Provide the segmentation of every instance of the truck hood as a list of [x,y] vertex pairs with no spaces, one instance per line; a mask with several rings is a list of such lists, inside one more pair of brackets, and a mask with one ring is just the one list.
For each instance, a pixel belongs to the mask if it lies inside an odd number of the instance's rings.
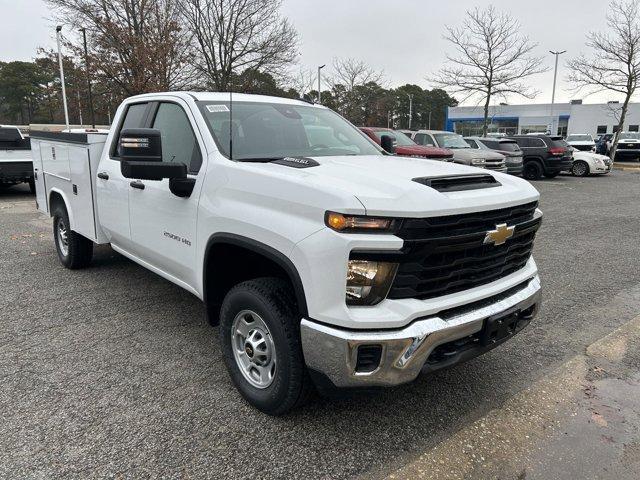
[[487,150],[483,150],[468,148],[470,149],[463,148],[461,149],[452,149],[454,156],[455,161],[467,163],[474,159],[496,159],[503,157],[498,154]]
[[430,158],[450,158],[453,156],[453,152],[450,150],[437,147],[433,147],[418,145],[413,145],[409,146],[396,146],[396,153],[399,155],[415,155]]
[[[406,157],[364,156],[339,156],[335,157],[316,157],[312,158],[320,165],[309,168],[294,168],[273,164],[263,164],[264,168],[277,169],[282,173],[285,168],[288,175],[302,175],[309,186],[321,189],[338,189],[357,198],[363,206],[368,215],[408,217],[421,217],[438,216],[501,208],[537,200],[540,194],[527,181],[508,175],[468,166],[432,160]],[[444,193],[412,180],[416,178],[451,176],[470,174],[486,174],[494,176],[501,185],[496,187]]]

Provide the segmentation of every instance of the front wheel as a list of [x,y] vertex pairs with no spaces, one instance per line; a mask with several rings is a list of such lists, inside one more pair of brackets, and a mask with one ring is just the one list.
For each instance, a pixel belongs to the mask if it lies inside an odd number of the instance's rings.
[[57,206],[54,211],[53,218],[53,231],[57,253],[62,265],[69,269],[78,269],[87,267],[91,263],[93,252],[93,242],[79,234],[71,230],[67,210],[62,206]]
[[587,163],[583,161],[577,161],[573,163],[572,168],[571,170],[573,175],[581,177],[587,176],[589,173],[589,167]]
[[245,399],[258,410],[271,415],[282,415],[305,402],[310,397],[311,383],[304,361],[300,338],[300,322],[290,284],[278,278],[259,278],[241,283],[230,290],[222,304],[219,329],[225,363],[234,384]]

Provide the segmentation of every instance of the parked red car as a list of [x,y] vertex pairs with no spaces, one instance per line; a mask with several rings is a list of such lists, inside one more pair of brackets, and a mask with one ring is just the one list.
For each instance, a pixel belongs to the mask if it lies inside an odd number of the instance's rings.
[[379,145],[381,145],[381,136],[386,135],[392,137],[395,141],[395,154],[403,156],[422,157],[430,159],[445,161],[453,161],[453,154],[452,150],[436,147],[419,145],[402,132],[393,130],[388,128],[374,127],[360,127],[361,131]]

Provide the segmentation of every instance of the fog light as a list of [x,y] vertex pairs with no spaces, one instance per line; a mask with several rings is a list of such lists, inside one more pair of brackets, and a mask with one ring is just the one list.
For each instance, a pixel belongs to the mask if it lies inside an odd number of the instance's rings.
[[357,351],[357,358],[355,370],[358,373],[370,373],[375,371],[379,367],[382,354],[382,345],[359,345]]
[[346,302],[350,305],[373,305],[378,303],[386,297],[397,270],[397,264],[393,263],[362,260],[349,260],[348,264],[346,290]]

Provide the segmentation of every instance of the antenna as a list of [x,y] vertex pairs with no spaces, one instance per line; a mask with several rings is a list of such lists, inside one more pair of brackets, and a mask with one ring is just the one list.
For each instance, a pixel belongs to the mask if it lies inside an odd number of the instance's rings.
[[230,80],[229,87],[229,98],[230,102],[229,109],[229,115],[230,119],[229,124],[229,159],[233,161],[233,119],[232,115],[233,111],[232,100],[232,83]]

